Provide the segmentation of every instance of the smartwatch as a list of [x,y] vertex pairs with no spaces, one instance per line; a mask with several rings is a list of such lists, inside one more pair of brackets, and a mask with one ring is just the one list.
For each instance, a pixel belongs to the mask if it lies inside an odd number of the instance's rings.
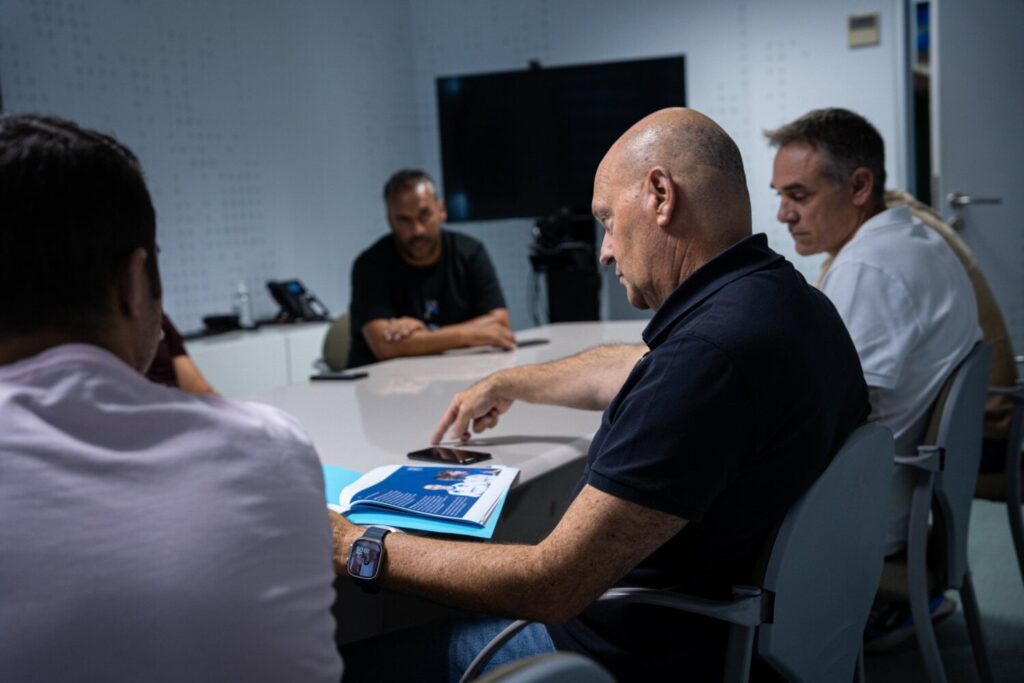
[[380,588],[375,582],[379,576],[385,560],[386,554],[382,539],[392,530],[384,527],[371,526],[367,528],[364,534],[353,543],[350,549],[346,567],[349,574],[361,588],[370,592],[377,592]]

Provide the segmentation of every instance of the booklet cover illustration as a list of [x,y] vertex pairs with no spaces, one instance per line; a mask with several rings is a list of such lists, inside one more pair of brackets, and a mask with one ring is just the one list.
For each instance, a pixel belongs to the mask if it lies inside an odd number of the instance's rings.
[[390,524],[401,527],[489,537],[493,530],[497,515],[518,473],[517,469],[503,466],[473,467],[417,465],[391,465],[374,469],[343,487],[334,500],[328,491],[328,502],[332,508],[357,523],[385,523],[357,521],[356,517],[388,515]]

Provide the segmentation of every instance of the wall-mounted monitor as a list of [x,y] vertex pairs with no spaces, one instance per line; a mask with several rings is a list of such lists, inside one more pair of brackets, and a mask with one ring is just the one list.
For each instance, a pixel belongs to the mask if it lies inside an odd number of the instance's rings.
[[437,79],[444,194],[450,222],[553,215],[565,211],[573,214],[589,213],[594,172],[607,149],[623,132],[642,117],[664,107],[686,105],[684,56],[548,68],[538,67],[508,72],[442,77]]

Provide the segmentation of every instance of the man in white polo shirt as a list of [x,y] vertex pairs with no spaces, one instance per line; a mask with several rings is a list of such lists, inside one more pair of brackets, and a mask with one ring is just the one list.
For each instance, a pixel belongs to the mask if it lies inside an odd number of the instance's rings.
[[[765,136],[779,148],[774,161],[772,186],[781,196],[777,219],[787,225],[800,255],[827,254],[818,285],[837,308],[856,346],[871,398],[872,418],[893,429],[898,453],[913,453],[925,434],[931,407],[947,377],[981,337],[974,294],[968,276],[952,250],[941,236],[914,219],[906,206],[887,209],[884,200],[884,144],[877,130],[862,117],[843,109],[815,110]],[[905,542],[911,478],[907,472],[897,469],[890,501],[891,512],[886,552],[899,552]]]
[[339,681],[342,665],[334,644],[332,546],[319,463],[310,443],[292,418],[270,407],[192,395],[148,381],[142,374],[153,359],[161,328],[161,296],[153,207],[135,156],[111,138],[57,119],[25,115],[0,118],[0,372],[0,681],[267,681]]

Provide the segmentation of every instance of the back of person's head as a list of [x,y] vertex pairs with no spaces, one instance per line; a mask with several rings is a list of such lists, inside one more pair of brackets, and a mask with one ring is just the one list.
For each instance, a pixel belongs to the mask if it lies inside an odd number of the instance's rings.
[[876,128],[860,115],[842,108],[825,108],[811,111],[792,122],[774,130],[764,131],[772,146],[781,147],[793,143],[803,143],[819,151],[824,157],[826,171],[835,183],[841,186],[847,181],[856,168],[863,167],[870,171],[873,177],[872,198],[879,203],[883,202],[886,177],[884,143]]
[[383,195],[385,203],[389,204],[394,197],[401,192],[414,189],[422,183],[427,183],[436,197],[436,186],[432,178],[424,171],[417,169],[403,169],[394,173],[387,181],[384,186]]
[[689,237],[700,237],[715,251],[720,251],[750,234],[751,222],[750,203],[741,153],[732,138],[713,120],[696,110],[683,108],[669,108],[655,112],[635,124],[615,145],[622,148],[618,159],[626,167],[627,177],[642,178],[654,165],[669,169],[686,198],[679,203],[692,227],[703,234],[690,233]]
[[63,328],[94,332],[113,311],[112,291],[133,250],[141,247],[147,251],[146,269],[152,296],[159,299],[161,292],[155,244],[155,212],[136,156],[113,138],[57,118],[32,115],[4,115],[0,117],[0,291],[4,292],[4,305],[0,307],[0,334],[22,334],[45,328]]

